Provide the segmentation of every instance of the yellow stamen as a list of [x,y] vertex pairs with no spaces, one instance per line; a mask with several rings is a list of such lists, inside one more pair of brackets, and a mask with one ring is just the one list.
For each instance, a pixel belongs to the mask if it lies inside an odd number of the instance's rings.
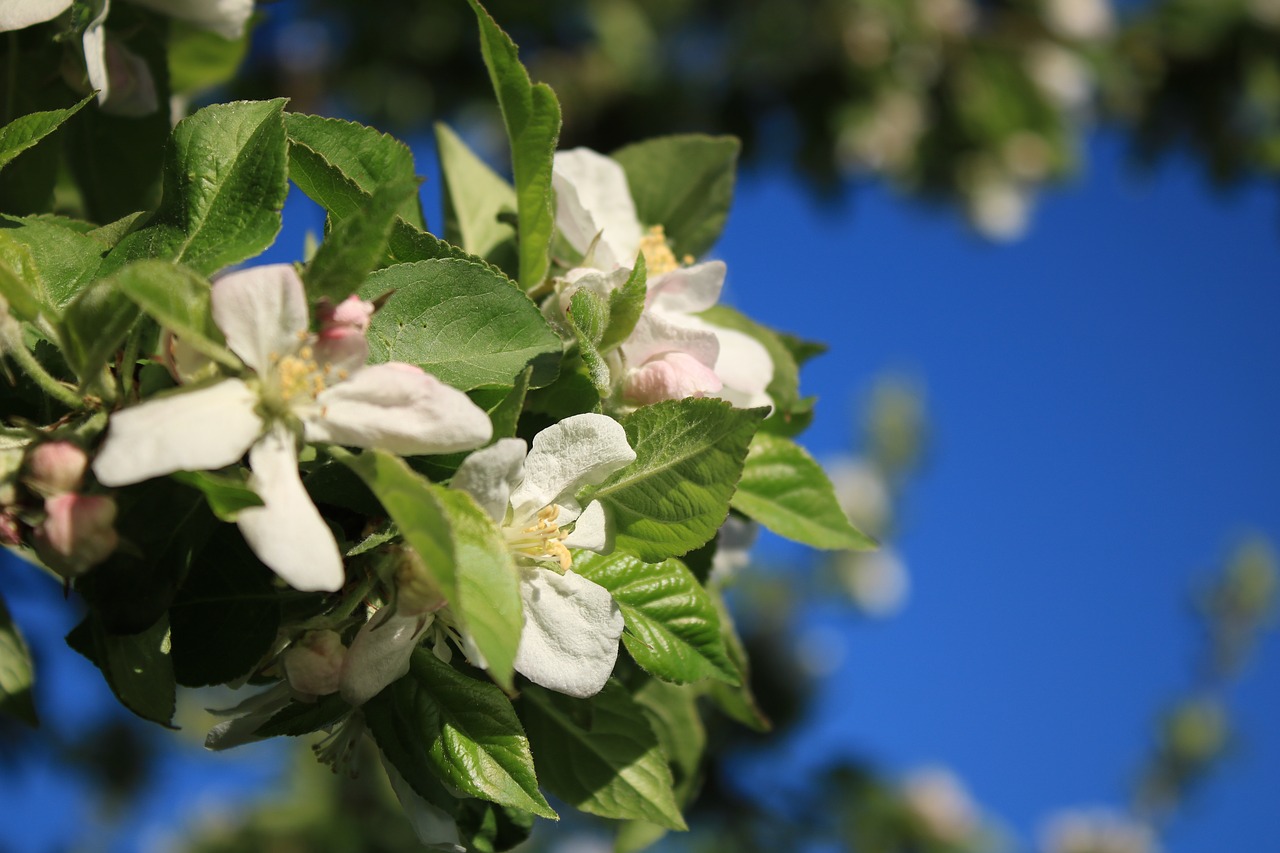
[[651,276],[664,274],[680,268],[680,264],[666,240],[663,226],[656,225],[649,228],[640,241],[640,251],[644,257],[647,274]]

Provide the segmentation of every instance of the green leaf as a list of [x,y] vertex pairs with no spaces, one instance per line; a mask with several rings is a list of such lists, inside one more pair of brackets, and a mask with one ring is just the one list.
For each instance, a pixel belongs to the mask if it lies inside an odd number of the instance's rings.
[[62,334],[63,352],[68,364],[85,385],[97,378],[123,342],[130,329],[137,320],[140,312],[136,305],[120,291],[115,280],[109,278],[100,280],[82,292],[64,311],[62,321]]
[[0,298],[4,299],[11,313],[20,319],[34,323],[44,316],[53,317],[57,314],[48,301],[42,281],[31,253],[27,246],[11,237],[9,233],[0,231]]
[[[695,691],[649,678],[632,693],[633,697],[643,708],[671,766],[677,803],[684,807],[691,802],[698,786],[701,760],[706,744],[706,733],[697,707]],[[644,849],[666,834],[666,828],[643,821],[630,821],[619,828],[614,853],[627,853]]]
[[[358,214],[366,201],[381,188],[392,185],[400,187],[418,184],[412,152],[404,143],[375,129],[344,120],[288,112],[284,117],[290,148],[290,177],[309,196],[340,220]],[[399,203],[396,211],[407,223],[420,229],[425,226],[418,197],[416,193]]]
[[170,727],[175,707],[176,688],[172,660],[169,654],[169,628],[167,618],[162,617],[147,629],[137,634],[114,634],[106,632],[100,620],[91,614],[66,637],[68,645],[95,664],[102,672],[109,686],[124,706],[142,718]]
[[514,387],[505,395],[501,401],[488,410],[493,429],[493,442],[503,438],[515,436],[519,419],[524,409],[525,398],[528,391],[533,368],[528,366],[516,379]]
[[281,617],[280,599],[274,587],[273,574],[257,560],[235,528],[223,524],[214,534],[207,545],[198,552],[170,610],[173,668],[177,683],[192,687],[226,683],[250,673],[275,643]]
[[811,416],[812,401],[801,400],[799,389],[799,367],[789,348],[776,332],[755,322],[730,307],[717,305],[698,315],[712,325],[742,332],[760,343],[768,352],[774,367],[773,376],[767,389],[775,408],[761,429],[784,435],[794,435],[807,426]]
[[518,203],[512,186],[475,155],[457,135],[443,123],[437,123],[435,128],[442,175],[446,239],[464,248],[468,252],[505,268],[518,265],[516,254],[516,232],[512,225],[498,218],[505,213],[515,213]]
[[254,731],[255,736],[264,738],[268,737],[287,736],[294,737],[308,734],[331,725],[350,712],[351,708],[337,692],[321,697],[316,702],[293,702],[274,714]]
[[383,450],[367,450],[357,456],[339,447],[330,447],[330,454],[357,474],[379,500],[410,546],[415,549],[432,574],[443,598],[452,601],[457,599],[458,589],[452,533],[447,515],[432,484],[409,468],[403,459]]
[[112,279],[119,290],[162,325],[180,337],[186,345],[232,369],[241,369],[242,363],[225,345],[225,339],[213,320],[211,309],[211,287],[208,280],[189,269],[165,261],[145,260],[128,265],[115,273]]
[[609,306],[593,292],[584,288],[574,293],[571,298],[568,319],[578,344],[580,357],[597,392],[602,398],[608,396],[611,385],[611,372],[600,351],[598,345],[609,323]]
[[589,699],[574,699],[531,685],[522,694],[521,711],[546,787],[558,797],[582,811],[608,818],[646,820],[677,831],[687,828],[673,796],[671,771],[644,711],[616,680],[610,680],[599,694]]
[[728,514],[730,498],[737,483],[751,438],[765,413],[765,409],[736,409],[720,400],[688,398],[640,408],[621,421],[638,459],[606,481],[592,496],[602,502],[613,518],[617,549],[633,553],[646,562],[658,562],[698,548],[711,539]]
[[174,18],[169,24],[168,63],[171,91],[188,96],[226,83],[234,77],[247,52],[251,29],[247,27],[240,38],[227,39],[211,31]]
[[624,286],[611,292],[609,296],[609,319],[608,326],[599,342],[600,351],[606,352],[623,343],[631,334],[644,308],[647,293],[646,280],[647,273],[643,254],[638,254],[630,276]]
[[54,131],[92,100],[94,95],[89,95],[70,108],[37,112],[17,118],[0,129],[0,170],[24,151],[35,145]]
[[395,360],[417,365],[451,385],[465,391],[485,385],[512,385],[514,378],[532,363],[534,370],[530,383],[538,388],[555,378],[562,343],[533,302],[501,274],[480,263],[454,259],[441,259],[398,265],[373,273],[359,292],[370,299],[393,289],[396,293],[372,319],[368,336],[372,362]]
[[839,504],[834,489],[822,468],[804,449],[788,439],[760,432],[752,443],[732,504],[734,508],[781,536],[818,548],[835,550],[876,548],[876,542],[853,526]]
[[579,550],[574,561],[574,571],[608,590],[623,613],[627,630],[622,639],[634,659],[649,673],[666,681],[682,684],[713,677],[736,685],[738,677],[726,653],[713,600],[688,569],[678,560],[670,559],[656,565],[647,564],[619,550],[605,556]]
[[457,490],[437,488],[435,492],[448,515],[453,535],[457,572],[458,598],[452,602],[468,633],[487,662],[490,676],[509,693],[514,691],[514,660],[522,628],[522,607],[517,570],[503,534],[468,494]]
[[4,238],[25,246],[34,265],[31,274],[39,282],[37,287],[44,301],[54,309],[52,316],[62,309],[96,278],[105,250],[98,241],[59,222],[33,218],[17,219],[8,217],[0,219],[0,225],[6,226],[3,231]]
[[675,255],[699,257],[712,247],[722,231],[731,205],[740,143],[736,138],[699,135],[678,135],[655,138],[624,147],[611,155],[625,170],[639,220],[646,226],[662,225]]
[[551,185],[552,165],[561,123],[560,108],[553,91],[545,83],[533,84],[519,60],[516,46],[477,0],[469,0],[479,23],[481,48],[505,123],[511,151],[518,217],[519,282],[527,291],[543,283],[550,266],[549,250],[554,228],[554,198]]
[[719,616],[722,635],[727,653],[739,676],[740,684],[736,686],[717,681],[710,683],[709,696],[726,715],[745,726],[757,732],[769,732],[772,728],[772,723],[760,708],[751,689],[749,660],[731,615],[720,596],[714,591],[711,595]]
[[457,800],[456,820],[463,845],[470,851],[477,853],[499,853],[513,848],[527,840],[533,827],[534,816],[528,812],[473,799]]
[[34,681],[34,669],[30,653],[22,635],[9,613],[2,597],[0,597],[0,712],[17,717],[32,727],[37,727],[39,723],[33,699],[32,688]]
[[364,706],[364,714],[374,738],[389,761],[416,791],[424,773],[432,773],[462,793],[549,818],[557,817],[539,791],[528,740],[507,697],[494,685],[471,678],[437,659],[431,652],[420,648],[413,653],[409,674],[386,688]]
[[398,211],[408,199],[417,198],[417,180],[407,183],[387,184],[374,191],[367,204],[359,213],[339,221],[332,228],[304,273],[308,294],[313,298],[326,297],[337,303],[356,291],[374,270],[382,266]]
[[209,106],[180,121],[173,131],[172,143],[166,160],[161,205],[147,226],[125,237],[107,259],[113,269],[135,259],[156,258],[181,262],[205,276],[259,254],[272,243],[281,226],[281,212],[287,191],[287,152],[283,118],[284,99],[260,102],[246,101]]
[[210,508],[219,519],[225,522],[234,522],[241,510],[264,505],[261,497],[248,485],[247,480],[242,473],[234,476],[203,471],[179,471],[169,475],[175,480],[199,490],[203,493]]

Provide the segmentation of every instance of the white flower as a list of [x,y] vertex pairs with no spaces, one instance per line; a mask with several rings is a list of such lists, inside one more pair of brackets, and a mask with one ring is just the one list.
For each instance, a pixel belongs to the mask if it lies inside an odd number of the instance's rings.
[[910,590],[910,575],[904,562],[893,548],[883,545],[877,550],[870,552],[841,552],[834,557],[837,574],[853,602],[865,615],[875,618],[884,618],[892,616],[901,611],[907,601]]
[[643,254],[647,272],[646,307],[632,335],[621,347],[627,370],[623,380],[623,396],[638,404],[712,394],[742,407],[771,405],[766,389],[773,376],[773,363],[762,345],[746,334],[712,325],[695,315],[717,304],[724,283],[725,265],[717,260],[683,267],[669,248],[661,225],[645,231],[639,222],[624,170],[616,161],[586,148],[556,153],[552,180],[557,196],[557,226],[572,247],[587,256],[596,270],[614,274],[610,279],[592,278],[589,271],[570,271],[567,288],[561,293],[562,307],[578,286],[611,289],[626,281],[626,275],[617,276],[616,270],[633,268],[636,257]]
[[1110,34],[1114,26],[1114,15],[1108,0],[1046,0],[1044,10],[1046,26],[1053,32],[1063,38],[1077,40],[1093,40],[1103,38]]
[[624,623],[619,609],[605,589],[570,570],[570,547],[605,552],[612,546],[604,508],[598,501],[581,508],[574,497],[584,487],[598,484],[636,459],[620,423],[600,414],[583,414],[570,417],[538,433],[528,453],[522,439],[504,439],[467,457],[450,484],[469,493],[500,526],[517,561],[524,609],[524,623],[515,660],[515,669],[541,686],[576,697],[592,696],[602,688],[613,668]]
[[204,387],[163,396],[115,413],[92,468],[103,485],[123,486],[177,471],[218,469],[236,463],[248,452],[252,486],[265,504],[241,511],[236,522],[258,558],[297,590],[338,590],[344,581],[342,560],[332,533],[306,493],[298,474],[296,436],[299,431],[305,440],[383,449],[402,455],[446,453],[474,448],[488,441],[492,430],[487,415],[464,395],[410,364],[390,363],[364,367],[368,345],[352,346],[349,337],[340,338],[337,348],[307,334],[307,308],[302,283],[291,265],[256,267],[223,277],[212,288],[212,313],[230,348],[254,372],[251,377],[225,379]]
[[911,772],[900,783],[901,794],[905,803],[936,839],[947,842],[961,843],[972,835],[979,826],[976,806],[964,785],[952,771],[942,767],[924,767]]
[[1148,825],[1106,807],[1063,811],[1049,818],[1041,837],[1042,853],[1156,853],[1160,849],[1153,831]]
[[51,20],[69,8],[74,0],[6,0],[0,3],[0,32],[21,29]]

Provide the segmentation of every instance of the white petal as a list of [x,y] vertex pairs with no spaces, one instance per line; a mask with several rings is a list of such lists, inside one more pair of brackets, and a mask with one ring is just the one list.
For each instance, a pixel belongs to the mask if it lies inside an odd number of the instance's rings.
[[287,683],[279,682],[267,690],[250,696],[233,708],[225,711],[210,711],[215,714],[234,716],[215,725],[209,732],[205,741],[206,750],[220,751],[262,739],[254,735],[255,730],[292,700],[290,689]]
[[217,280],[212,286],[211,307],[215,322],[224,334],[228,345],[245,363],[259,373],[265,373],[271,364],[273,356],[277,357],[297,350],[308,324],[307,304],[303,285],[292,265],[282,264],[255,267],[229,274]]
[[73,0],[8,0],[0,3],[0,32],[21,29],[53,19],[71,6]]
[[621,611],[604,588],[570,571],[562,575],[548,569],[536,567],[522,570],[521,593],[524,604],[525,620],[515,661],[515,669],[541,686],[583,699],[600,691],[611,674],[618,654],[618,641],[625,626]]
[[625,173],[617,162],[590,149],[579,148],[554,154],[553,185],[557,194],[557,225],[572,247],[584,254],[598,233],[602,236],[596,248],[595,266],[608,271],[617,265],[631,267],[639,250],[642,233]]
[[294,437],[282,427],[276,426],[250,449],[249,458],[252,474],[248,483],[263,500],[265,505],[242,510],[237,517],[237,523],[245,539],[258,558],[295,589],[302,591],[335,591],[341,588],[345,579],[343,564],[334,537],[300,481]]
[[225,39],[232,40],[242,36],[247,22],[253,12],[254,0],[131,0],[135,3],[216,33]]
[[426,629],[433,621],[432,613],[406,616],[384,609],[361,627],[346,653],[342,665],[339,690],[343,699],[357,708],[374,697],[388,685],[402,677],[408,672],[412,653]]
[[618,422],[604,415],[588,413],[570,417],[541,431],[533,440],[532,447],[525,461],[525,478],[510,496],[515,519],[526,518],[553,504],[574,504],[573,495],[580,488],[601,483],[613,473],[634,461],[635,455],[627,440],[625,430]]
[[606,553],[612,550],[612,541],[611,532],[604,506],[598,501],[591,501],[576,520],[573,532],[562,541],[564,545],[571,548],[580,548],[602,553]]
[[738,331],[713,327],[720,344],[720,353],[715,366],[715,371],[725,386],[718,395],[741,407],[770,406],[772,402],[765,390],[773,377],[773,364],[768,352],[763,345],[750,336]]
[[688,315],[670,314],[651,309],[642,313],[631,334],[621,347],[622,353],[630,367],[637,367],[656,357],[668,352],[684,352],[710,368],[714,367],[720,351],[719,341],[714,331],[706,324],[696,325],[696,319]]
[[725,264],[720,261],[712,261],[678,269],[655,277],[648,282],[646,301],[651,307],[664,311],[682,313],[696,313],[710,308],[718,302],[723,286],[726,270]]
[[527,445],[522,439],[505,438],[488,447],[474,452],[465,459],[453,477],[449,487],[468,492],[493,520],[501,524],[505,518],[512,488],[522,481]]
[[98,90],[97,101],[99,105],[105,104],[110,96],[110,82],[106,62],[106,36],[105,23],[110,7],[110,0],[105,0],[99,13],[87,26],[82,37],[82,44],[90,88]]
[[386,758],[385,754],[381,754],[382,762],[393,790],[413,828],[420,842],[429,849],[451,853],[465,853],[465,848],[461,845],[456,821],[445,812],[418,795]]
[[356,372],[351,378],[323,391],[317,398],[321,414],[306,421],[307,440],[383,449],[402,455],[447,453],[471,449],[485,444],[492,435],[492,425],[486,413],[462,393],[412,365],[393,362],[369,367]]
[[263,430],[263,423],[254,410],[258,396],[240,379],[229,379],[206,388],[169,394],[114,413],[110,419],[107,437],[98,452],[93,468],[98,480],[105,486],[123,486],[177,471],[218,469],[237,462]]

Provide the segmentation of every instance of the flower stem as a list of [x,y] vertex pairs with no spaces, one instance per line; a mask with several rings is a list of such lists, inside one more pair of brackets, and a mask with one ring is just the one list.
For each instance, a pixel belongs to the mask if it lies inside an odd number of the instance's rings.
[[6,352],[46,394],[74,411],[85,405],[83,399],[68,387],[47,372],[30,351],[24,346],[19,345],[7,349]]

